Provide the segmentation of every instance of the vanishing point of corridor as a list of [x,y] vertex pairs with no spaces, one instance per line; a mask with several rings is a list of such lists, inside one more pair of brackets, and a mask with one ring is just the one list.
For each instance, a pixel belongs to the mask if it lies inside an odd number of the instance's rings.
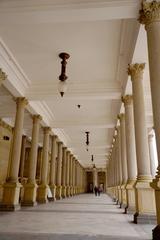
[[85,240],[111,240],[109,239],[118,240],[134,240],[145,239],[143,240],[151,239],[151,233],[152,225],[137,225],[132,223],[132,215],[123,214],[123,210],[110,199],[106,194],[102,194],[100,197],[96,197],[92,194],[83,194],[71,198],[65,199],[55,202],[51,202],[47,204],[43,204],[32,207],[23,208],[19,211],[6,213],[7,212],[0,213],[0,240],[33,240]]

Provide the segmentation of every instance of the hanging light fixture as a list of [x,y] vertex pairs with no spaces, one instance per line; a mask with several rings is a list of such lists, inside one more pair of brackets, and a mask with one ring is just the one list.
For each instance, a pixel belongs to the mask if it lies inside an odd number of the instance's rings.
[[86,145],[87,147],[86,149],[88,152],[89,148],[88,150],[89,142],[89,132],[88,131],[84,133],[86,133]]
[[93,155],[91,155],[91,160],[93,163],[94,160]]
[[61,75],[59,77],[60,82],[59,83],[58,89],[60,93],[60,94],[62,98],[64,94],[67,90],[67,85],[66,81],[68,77],[66,75],[66,67],[67,61],[65,60],[69,59],[70,55],[67,53],[63,52],[59,54],[59,57],[62,59],[61,64],[62,64],[61,69]]

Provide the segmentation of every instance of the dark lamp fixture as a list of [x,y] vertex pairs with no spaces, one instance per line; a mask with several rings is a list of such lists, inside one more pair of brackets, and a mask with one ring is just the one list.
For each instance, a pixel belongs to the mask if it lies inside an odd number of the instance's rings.
[[96,169],[96,167],[94,163],[93,165],[93,169]]
[[62,59],[61,64],[62,65],[61,68],[61,75],[59,77],[60,82],[59,83],[58,89],[60,93],[60,94],[62,98],[64,94],[67,90],[67,85],[66,81],[68,77],[66,75],[66,67],[67,61],[65,60],[69,59],[70,55],[68,53],[62,52],[64,53],[60,53],[59,56]]
[[80,108],[81,106],[82,105],[78,104],[77,107]]
[[93,162],[94,161],[93,154],[91,157],[91,161]]
[[89,132],[88,131],[84,133],[86,133],[86,146],[87,146],[86,150],[88,151],[89,141]]

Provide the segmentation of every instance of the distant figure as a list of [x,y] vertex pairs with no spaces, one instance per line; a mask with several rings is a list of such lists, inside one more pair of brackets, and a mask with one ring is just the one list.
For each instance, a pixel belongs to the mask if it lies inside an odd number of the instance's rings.
[[98,189],[96,185],[94,188],[95,197],[96,196],[97,196]]
[[97,189],[98,196],[100,196],[101,190],[100,185]]

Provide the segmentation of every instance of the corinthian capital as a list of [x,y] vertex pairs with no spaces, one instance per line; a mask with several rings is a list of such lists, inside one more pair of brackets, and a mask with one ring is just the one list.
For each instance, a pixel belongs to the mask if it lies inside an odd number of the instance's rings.
[[133,64],[129,64],[128,67],[128,75],[130,75],[132,79],[136,77],[138,77],[142,75],[143,73],[143,71],[145,67],[145,63],[138,64],[140,63],[137,63]]
[[142,3],[142,7],[140,11],[139,12],[140,16],[139,18],[139,22],[142,24],[147,25],[155,21],[160,21],[160,2],[157,2],[156,0],[149,2],[148,2],[145,0]]
[[122,101],[126,107],[126,105],[131,105],[133,101],[133,99],[132,95],[127,95],[122,97]]
[[6,79],[7,77],[7,75],[3,72],[1,68],[0,69],[0,83]]

